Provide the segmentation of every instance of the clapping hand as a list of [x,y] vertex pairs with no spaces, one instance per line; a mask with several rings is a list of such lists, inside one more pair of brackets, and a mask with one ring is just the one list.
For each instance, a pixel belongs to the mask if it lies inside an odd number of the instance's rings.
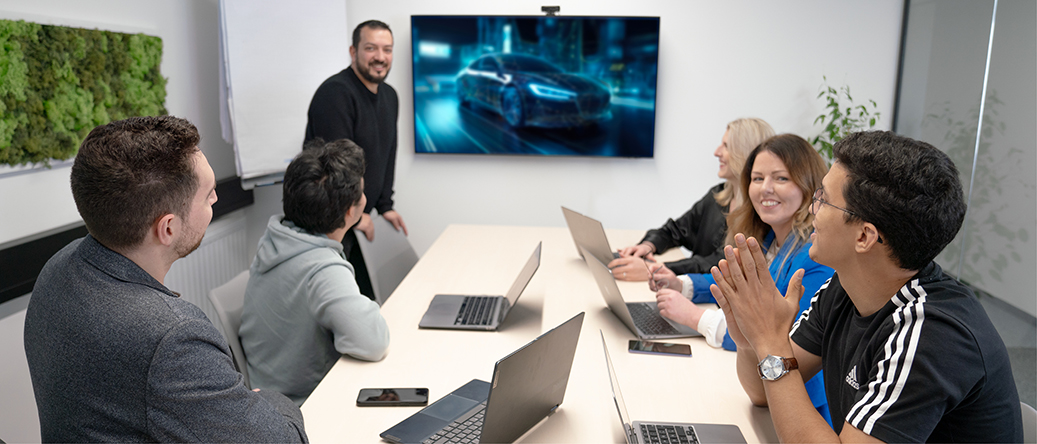
[[739,348],[747,346],[759,350],[779,341],[788,342],[788,334],[799,309],[799,301],[804,291],[801,281],[804,274],[802,269],[796,271],[792,277],[785,298],[781,295],[769,273],[767,262],[759,242],[754,238],[747,239],[740,233],[735,238],[735,248],[725,247],[725,257],[711,272],[716,282],[709,289],[724,311],[730,336]]

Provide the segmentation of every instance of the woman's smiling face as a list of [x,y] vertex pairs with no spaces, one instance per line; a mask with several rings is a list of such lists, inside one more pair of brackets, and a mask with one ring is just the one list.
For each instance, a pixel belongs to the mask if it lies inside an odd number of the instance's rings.
[[804,199],[802,191],[791,178],[785,164],[775,155],[769,151],[763,151],[757,154],[752,167],[748,193],[755,211],[760,216],[761,220],[771,226],[780,241],[791,232],[794,215],[800,209]]

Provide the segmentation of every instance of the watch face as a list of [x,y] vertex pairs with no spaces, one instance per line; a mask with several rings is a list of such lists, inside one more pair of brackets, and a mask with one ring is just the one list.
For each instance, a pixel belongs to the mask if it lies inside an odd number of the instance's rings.
[[785,369],[780,357],[768,356],[759,365],[762,376],[769,380],[775,380],[784,374]]

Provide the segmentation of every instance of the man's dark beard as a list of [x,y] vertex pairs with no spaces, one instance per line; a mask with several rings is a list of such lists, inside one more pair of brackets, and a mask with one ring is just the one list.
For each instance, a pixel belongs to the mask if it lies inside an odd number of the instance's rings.
[[384,82],[389,72],[389,69],[386,69],[385,76],[380,79],[377,79],[370,75],[370,70],[371,64],[368,64],[357,70],[362,78],[369,82],[379,84]]

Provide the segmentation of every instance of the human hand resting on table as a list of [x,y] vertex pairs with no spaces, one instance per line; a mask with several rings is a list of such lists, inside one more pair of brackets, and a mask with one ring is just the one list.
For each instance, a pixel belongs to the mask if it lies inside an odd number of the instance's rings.
[[693,303],[685,297],[680,292],[667,288],[663,288],[656,294],[657,304],[660,315],[674,321],[694,329],[697,329],[699,319],[704,310]]
[[632,256],[637,257],[649,257],[655,250],[654,245],[646,241],[634,246],[627,247],[619,251],[620,255],[624,257]]
[[612,271],[613,276],[618,280],[631,281],[646,281],[649,276],[649,270],[645,258],[634,256],[627,256],[618,258],[613,260],[607,265]]
[[799,309],[799,303],[804,291],[802,284],[803,270],[797,270],[791,279],[785,296],[781,295],[770,275],[765,257],[757,240],[751,237],[747,239],[740,233],[735,236],[735,248],[725,246],[725,258],[710,271],[717,283],[710,286],[710,291],[724,311],[730,336],[738,347],[751,347],[755,349],[769,349],[776,343],[789,343],[788,335]]

